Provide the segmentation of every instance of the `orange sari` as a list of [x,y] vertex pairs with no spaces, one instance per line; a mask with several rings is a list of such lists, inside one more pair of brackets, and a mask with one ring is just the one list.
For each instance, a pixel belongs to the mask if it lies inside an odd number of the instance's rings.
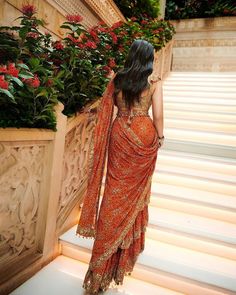
[[[89,169],[87,193],[84,199],[81,215],[77,229],[77,234],[86,237],[91,237],[95,238],[89,267],[84,279],[83,286],[90,294],[95,294],[100,290],[106,291],[113,280],[117,285],[123,283],[124,276],[131,273],[138,256],[144,250],[145,236],[145,232],[148,222],[148,204],[150,200],[151,186],[151,182],[157,157],[158,145],[158,139],[156,131],[150,135],[152,139],[148,145],[144,143],[133,129],[129,126],[124,118],[119,118],[112,123],[114,104],[113,94],[114,90],[114,83],[111,79],[103,95],[101,103],[99,107],[96,124],[93,135],[94,141],[91,147],[91,156]],[[107,171],[104,192],[99,212],[98,211],[101,186],[107,152],[108,152]]]

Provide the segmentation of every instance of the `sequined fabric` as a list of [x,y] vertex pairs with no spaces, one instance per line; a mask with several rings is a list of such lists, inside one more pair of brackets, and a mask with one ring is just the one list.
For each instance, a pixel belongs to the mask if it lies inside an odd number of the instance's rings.
[[[109,110],[104,118],[107,134],[99,134],[96,128],[95,133],[92,159],[96,162],[96,156],[99,151],[105,151],[98,144],[96,136],[104,136],[105,139],[103,143],[107,149],[107,171],[104,192],[99,212],[92,232],[91,229],[94,219],[91,221],[89,213],[92,213],[93,219],[97,208],[90,208],[91,204],[96,204],[93,198],[96,194],[93,190],[93,184],[90,180],[90,186],[86,195],[81,214],[82,220],[80,220],[78,225],[77,234],[87,237],[95,237],[91,258],[88,270],[84,278],[83,287],[91,294],[96,294],[101,290],[106,291],[111,283],[118,285],[123,283],[124,276],[131,273],[139,254],[144,250],[145,244],[145,233],[148,221],[148,205],[150,200],[151,182],[157,157],[158,145],[157,133],[151,119],[148,114],[148,109],[151,104],[151,97],[147,94],[136,107],[136,111],[139,111],[139,115],[135,116],[135,109],[133,115],[127,114],[122,101],[117,100],[116,102],[107,96],[103,100],[103,107],[106,106],[105,100],[110,105]],[[101,175],[99,173],[104,167],[100,166],[100,170],[95,170],[96,166],[92,165],[90,172],[90,179],[95,179],[95,187],[96,193],[100,188],[99,183]],[[112,110],[115,103],[119,110],[124,115],[118,115],[113,122],[109,121],[112,115]],[[99,115],[98,122],[101,122],[102,112]],[[103,159],[99,159],[103,161],[105,154],[101,153]],[[89,201],[92,195],[91,203]],[[86,216],[88,219],[86,225]]]

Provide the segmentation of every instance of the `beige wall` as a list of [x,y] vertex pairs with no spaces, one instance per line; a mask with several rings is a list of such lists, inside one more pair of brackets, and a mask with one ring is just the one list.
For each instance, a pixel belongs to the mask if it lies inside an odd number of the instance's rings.
[[177,71],[236,71],[236,17],[215,17],[217,18],[193,19],[189,19],[177,21],[172,21],[172,22],[176,28],[177,33],[174,37],[173,54],[173,65],[172,70]]

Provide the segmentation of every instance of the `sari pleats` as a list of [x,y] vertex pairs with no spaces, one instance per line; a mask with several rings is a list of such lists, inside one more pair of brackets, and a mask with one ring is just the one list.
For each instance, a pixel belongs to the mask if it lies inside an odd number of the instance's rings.
[[145,242],[145,233],[148,222],[148,205],[150,201],[151,183],[157,157],[158,143],[157,135],[156,131],[151,131],[152,134],[146,133],[148,145],[145,145],[144,141],[135,131],[128,127],[124,118],[116,118],[112,125],[108,146],[108,152],[107,171],[104,192],[99,212],[94,243],[89,268],[84,278],[83,287],[91,294],[95,294],[100,290],[106,290],[113,281],[117,285],[122,284],[124,276],[131,273],[139,254],[144,250]]

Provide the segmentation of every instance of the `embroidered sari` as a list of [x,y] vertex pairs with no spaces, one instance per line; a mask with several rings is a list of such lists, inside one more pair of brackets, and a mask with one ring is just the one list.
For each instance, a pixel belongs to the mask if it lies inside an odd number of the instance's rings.
[[[89,267],[84,279],[83,286],[90,294],[95,294],[100,290],[106,291],[113,280],[118,285],[123,283],[124,276],[131,273],[139,254],[144,250],[146,228],[148,223],[148,204],[150,200],[151,182],[157,157],[158,145],[158,137],[150,117],[137,117],[136,123],[129,124],[126,117],[117,117],[112,123],[114,107],[114,83],[111,79],[103,95],[98,111],[91,149],[91,156],[89,164],[88,185],[76,234],[86,237],[95,238]],[[106,155],[108,156],[106,177],[103,197],[99,210],[99,202]],[[139,126],[150,126],[143,129],[139,137]]]

